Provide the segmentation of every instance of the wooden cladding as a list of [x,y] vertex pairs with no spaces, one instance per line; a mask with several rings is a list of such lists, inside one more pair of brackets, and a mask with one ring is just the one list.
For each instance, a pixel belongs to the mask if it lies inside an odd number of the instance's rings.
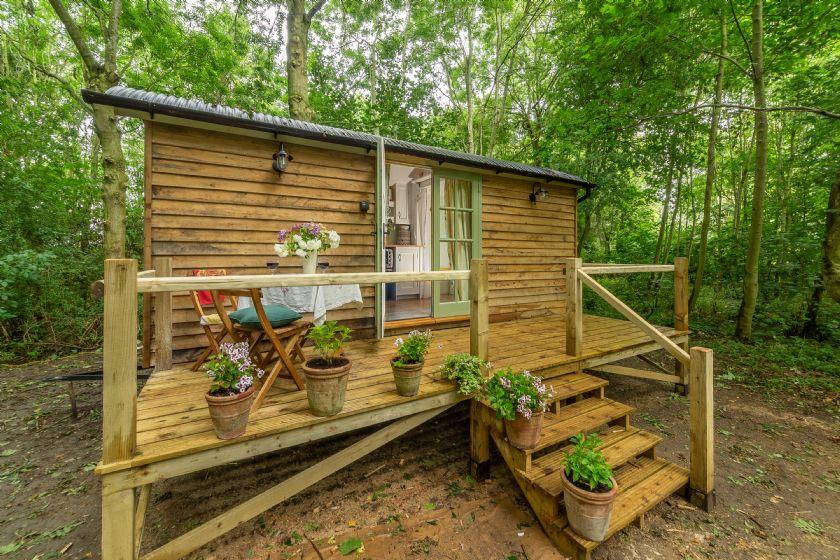
[[528,196],[532,191],[534,182],[483,174],[482,196],[483,244],[482,255],[488,261],[490,291],[489,296],[491,317],[495,320],[520,319],[545,315],[565,313],[565,286],[564,265],[566,258],[575,256],[576,189],[553,184],[544,185],[550,194],[536,203],[530,202]]
[[[342,238],[340,247],[324,254],[321,260],[329,262],[331,272],[372,272],[374,268],[375,196],[375,170],[373,157],[285,142],[286,149],[294,158],[284,173],[279,174],[271,168],[273,154],[280,143],[262,139],[152,122],[147,129],[147,149],[151,149],[150,168],[147,172],[147,257],[172,256],[174,276],[184,276],[194,268],[223,268],[230,274],[258,274],[266,272],[266,262],[280,262],[279,273],[300,272],[301,262],[295,258],[279,259],[273,251],[277,231],[303,221],[321,222],[338,231]],[[177,294],[173,299],[173,350],[186,359],[185,351],[200,347],[206,342],[188,298]],[[373,327],[373,288],[362,286],[363,306],[331,311],[330,317],[347,322],[360,336],[371,335]],[[372,208],[366,213],[359,212],[359,202],[365,200]]]
[[[278,230],[302,221],[318,221],[338,231],[342,238],[341,246],[322,255],[332,272],[371,272],[375,270],[375,156],[284,142],[294,159],[282,175],[271,169],[272,157],[280,142],[151,121],[146,124],[146,263],[154,257],[173,257],[173,275],[184,276],[194,268],[223,268],[231,274],[262,274],[268,261],[280,261],[280,273],[300,272],[300,260],[293,258],[280,259],[272,252]],[[576,188],[552,183],[543,185],[550,194],[534,204],[528,200],[535,182],[483,173],[482,178],[482,256],[488,261],[490,317],[495,321],[565,313],[564,261],[575,254]],[[176,361],[188,358],[191,351],[204,345],[204,337],[187,296],[176,295],[172,298],[173,346]],[[330,311],[330,318],[346,322],[359,338],[374,335],[374,289],[362,285],[363,305]],[[395,154],[388,161],[427,166],[433,163]],[[151,330],[152,320],[144,318],[144,337]],[[359,210],[361,200],[371,205],[367,213]]]

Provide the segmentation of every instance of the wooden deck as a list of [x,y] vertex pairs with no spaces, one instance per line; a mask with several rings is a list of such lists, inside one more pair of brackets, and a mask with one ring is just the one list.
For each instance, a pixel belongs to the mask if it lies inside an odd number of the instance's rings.
[[[204,398],[209,382],[201,372],[192,372],[185,366],[154,373],[141,390],[137,403],[137,452],[132,460],[102,465],[97,470],[102,474],[130,468],[133,477],[143,477],[141,466],[195,456],[192,464],[154,470],[146,478],[158,479],[193,470],[197,463],[210,466],[322,438],[453,403],[462,400],[451,383],[438,379],[437,370],[445,355],[469,351],[469,328],[436,330],[419,395],[408,398],[396,395],[388,360],[393,353],[393,336],[379,341],[365,340],[350,342],[346,353],[354,361],[344,409],[338,416],[320,419],[309,412],[306,393],[281,386],[271,392],[261,408],[251,416],[246,434],[236,440],[224,441],[214,436]],[[592,316],[584,316],[584,354],[577,358],[565,354],[565,318],[552,317],[491,324],[490,330],[490,360],[494,368],[507,366],[534,371],[550,377],[656,349],[656,344],[637,327],[628,321]],[[660,332],[678,341],[684,341],[688,334],[663,327]],[[224,447],[236,446],[237,450],[226,453]]]

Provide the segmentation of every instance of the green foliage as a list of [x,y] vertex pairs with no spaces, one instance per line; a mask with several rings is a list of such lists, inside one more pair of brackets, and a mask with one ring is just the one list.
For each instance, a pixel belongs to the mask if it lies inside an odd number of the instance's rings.
[[500,418],[513,421],[518,413],[527,419],[531,418],[532,413],[545,411],[552,396],[552,391],[543,384],[541,378],[535,376],[526,371],[519,372],[507,367],[496,372],[485,384],[485,393],[491,408],[495,410]]
[[363,548],[363,542],[359,538],[355,537],[351,537],[339,543],[338,548],[339,552],[343,555],[348,555],[362,548]]
[[574,445],[573,450],[565,456],[564,461],[565,475],[574,483],[588,486],[591,491],[602,488],[606,491],[613,487],[611,479],[613,475],[611,467],[607,464],[602,452],[598,449],[602,442],[596,435],[592,434],[588,436],[582,433],[572,438]]
[[397,338],[394,343],[397,355],[393,363],[397,366],[416,364],[423,362],[431,344],[432,338],[432,334],[430,330],[423,331],[415,330],[410,332],[406,338]]
[[252,364],[249,345],[247,341],[236,343],[225,343],[220,345],[221,353],[212,356],[205,364],[204,369],[212,381],[209,393],[215,396],[229,396],[246,392],[253,385],[255,378],[262,377],[264,372]]
[[482,392],[485,380],[484,375],[484,370],[490,365],[486,362],[475,356],[465,353],[459,353],[446,356],[441,367],[441,373],[445,378],[458,384],[458,392],[467,396],[475,396]]
[[344,345],[350,338],[351,330],[350,328],[339,324],[335,321],[328,321],[321,325],[311,327],[307,336],[313,343],[315,349],[319,356],[329,364],[332,364],[335,359],[340,353]]

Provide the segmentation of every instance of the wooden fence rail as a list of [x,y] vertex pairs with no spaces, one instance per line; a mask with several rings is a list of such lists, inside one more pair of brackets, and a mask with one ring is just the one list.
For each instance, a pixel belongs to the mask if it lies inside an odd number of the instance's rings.
[[[481,259],[472,259],[469,270],[410,273],[345,273],[195,277],[171,277],[172,263],[169,257],[154,260],[155,269],[138,273],[137,261],[130,259],[110,259],[105,261],[105,273],[103,283],[105,328],[103,378],[103,455],[100,467],[103,473],[102,511],[102,559],[137,559],[148,497],[148,482],[137,495],[133,486],[118,483],[122,476],[119,470],[109,471],[108,467],[131,460],[137,450],[137,294],[144,294],[144,302],[153,302],[157,370],[172,368],[172,293],[178,291],[322,285],[358,284],[378,284],[406,281],[468,280],[470,284],[470,352],[486,360],[489,352],[489,311],[487,262]],[[325,476],[438,413],[449,405],[429,411],[407,416],[364,440],[331,458],[347,458],[324,469],[317,465],[273,489],[201,526],[148,554],[143,558],[171,558],[193,550],[220,532],[220,527],[234,526],[316,482]],[[473,463],[486,466],[489,456],[489,431],[484,423],[471,421],[474,434],[472,452]],[[214,526],[221,517],[224,525]]]

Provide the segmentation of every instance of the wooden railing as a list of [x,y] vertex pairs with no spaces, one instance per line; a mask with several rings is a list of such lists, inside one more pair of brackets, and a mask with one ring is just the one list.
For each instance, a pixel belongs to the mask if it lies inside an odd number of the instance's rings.
[[[137,394],[137,294],[152,294],[154,298],[156,353],[156,369],[170,368],[172,363],[172,293],[189,290],[231,289],[352,284],[377,284],[406,281],[468,280],[470,284],[470,352],[487,361],[489,350],[488,270],[485,260],[472,259],[470,270],[411,273],[384,272],[376,273],[344,273],[194,277],[173,277],[171,258],[157,258],[154,264],[155,270],[138,273],[137,261],[130,259],[110,259],[105,261],[104,288],[103,401],[103,465],[131,460],[136,452]],[[142,529],[142,524],[134,520],[136,496],[133,488],[113,489],[103,480],[103,508],[102,525],[103,558],[131,558],[136,554],[131,544],[138,541],[134,532]],[[476,450],[481,457],[490,452],[488,448]]]
[[[690,468],[689,492],[691,500],[708,511],[714,506],[713,408],[713,350],[700,347],[688,348],[688,342],[676,343],[647,321],[596,280],[592,276],[604,274],[651,273],[674,272],[674,329],[679,333],[688,333],[688,260],[684,257],[677,257],[673,264],[583,264],[580,258],[571,258],[566,260],[566,354],[583,357],[583,286],[589,288],[675,358],[675,371],[673,375],[619,366],[603,366],[596,369],[605,372],[674,382],[688,394],[690,403],[689,422]],[[646,360],[661,370],[661,366]]]

